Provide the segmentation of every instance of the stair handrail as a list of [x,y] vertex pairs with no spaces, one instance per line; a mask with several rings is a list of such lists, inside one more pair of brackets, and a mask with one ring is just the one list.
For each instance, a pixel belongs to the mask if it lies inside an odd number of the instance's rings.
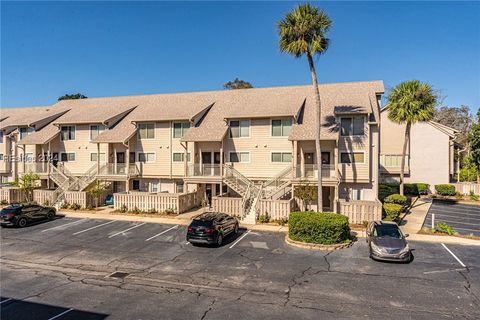
[[[285,180],[285,177],[291,175],[292,169],[293,171],[293,167],[294,166],[290,165],[285,168],[281,170],[278,174],[273,177],[265,182],[263,184],[264,187],[268,187],[273,184],[276,184],[275,186],[279,186],[275,183]],[[290,177],[287,179],[290,180]]]
[[235,177],[236,179],[241,181],[242,182],[246,185],[248,185],[252,183],[251,181],[237,170],[230,165],[226,164],[224,164],[225,171],[225,175],[226,177],[231,176]]

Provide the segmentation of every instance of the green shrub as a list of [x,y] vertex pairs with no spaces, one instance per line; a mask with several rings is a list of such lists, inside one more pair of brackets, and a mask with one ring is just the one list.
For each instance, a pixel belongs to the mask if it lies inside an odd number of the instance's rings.
[[383,208],[385,212],[385,216],[386,215],[384,220],[391,221],[397,220],[399,216],[403,209],[403,206],[398,204],[392,203],[384,203]]
[[460,169],[459,176],[459,180],[463,182],[473,182],[477,180],[478,170],[476,166],[472,165],[468,165]]
[[384,199],[384,203],[391,203],[398,204],[404,206],[406,205],[407,201],[407,197],[399,194],[393,194],[391,195],[390,195]]
[[409,183],[404,185],[404,193],[406,194],[418,196],[419,195],[424,195],[428,194],[429,186],[429,184],[423,183]]
[[288,217],[284,217],[275,221],[279,224],[277,225],[283,226],[287,224],[288,224]]
[[150,214],[156,214],[157,212],[158,211],[154,208],[150,208],[147,212]]
[[173,215],[177,214],[175,212],[175,208],[167,208],[164,212],[165,214],[169,215]]
[[331,213],[303,212],[291,212],[288,219],[289,227],[289,236],[292,240],[310,243],[325,244],[330,244],[343,243],[350,240],[350,229],[347,217],[339,214]]
[[258,222],[261,223],[266,223],[270,222],[270,217],[267,212],[266,214],[259,215],[257,219]]
[[135,206],[132,210],[128,211],[129,213],[136,214],[140,214],[142,213],[142,209],[141,211],[138,207]]
[[79,204],[75,203],[74,203],[70,205],[70,209],[72,209],[76,211],[82,208],[81,207]]
[[440,232],[445,233],[449,235],[454,235],[456,232],[452,227],[445,223],[438,223],[435,228],[434,232]]
[[127,206],[124,204],[123,203],[118,211],[122,213],[126,213],[128,210]]
[[450,184],[441,184],[439,185],[435,185],[435,189],[437,194],[444,196],[454,196],[456,193],[455,186]]
[[471,200],[475,201],[479,201],[480,200],[480,196],[476,195],[475,195],[473,191],[471,191],[469,196]]
[[386,197],[393,194],[398,194],[399,192],[399,185],[397,184],[379,184],[379,199],[382,203]]
[[61,209],[68,209],[70,207],[69,203],[65,202],[63,204],[62,202]]
[[4,199],[0,201],[0,205],[8,205],[8,201]]

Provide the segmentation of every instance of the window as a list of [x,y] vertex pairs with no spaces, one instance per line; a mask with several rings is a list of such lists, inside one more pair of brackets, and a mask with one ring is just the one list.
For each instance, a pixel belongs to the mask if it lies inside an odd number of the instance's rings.
[[292,121],[291,119],[283,119],[281,120],[272,120],[272,124],[271,135],[274,136],[289,136],[291,131]]
[[[26,128],[20,128],[20,140],[24,139],[26,137],[31,133],[33,132],[33,128],[29,127],[24,127]],[[2,139],[3,141],[3,138]]]
[[135,190],[139,190],[140,188],[140,181],[138,180],[133,180],[132,185],[132,189]]
[[0,143],[3,143],[3,133],[4,132],[0,131]]
[[364,135],[364,117],[362,116],[357,116],[355,117],[345,117],[341,118],[341,136],[361,135],[359,136]]
[[2,154],[0,154],[0,161],[3,161],[4,159],[4,155]]
[[104,131],[105,130],[105,126],[103,125],[91,125],[90,128],[90,140],[93,140],[98,137],[98,135]]
[[154,193],[160,192],[160,184],[157,180],[157,182],[149,182],[148,185],[148,191]]
[[230,138],[249,137],[250,135],[250,121],[248,120],[236,120],[234,121],[230,121]]
[[136,159],[135,152],[130,152],[129,155],[129,162],[131,163],[135,163]]
[[184,193],[184,185],[183,181],[179,181],[181,182],[176,182],[176,193]]
[[155,161],[155,154],[153,153],[138,153],[138,161],[146,163],[153,162]]
[[245,163],[251,162],[250,161],[250,154],[247,152],[231,152],[230,155],[230,162]]
[[[184,160],[184,153],[173,153],[173,162],[183,162]],[[187,161],[190,162],[190,153],[187,153]]]
[[173,138],[182,138],[183,136],[190,127],[190,123],[188,122],[183,122],[179,123],[173,123]]
[[356,152],[350,153],[346,152],[342,152],[340,156],[341,163],[364,163],[364,156],[365,156],[363,152]]
[[351,199],[354,200],[362,200],[363,190],[359,188],[352,188],[351,191]]
[[76,130],[75,126],[62,126],[61,129],[61,139],[62,141],[75,140],[75,132]]
[[74,153],[61,153],[61,161],[64,162],[68,162],[75,161],[76,159],[76,154]]
[[[97,153],[91,153],[90,156],[90,161],[93,162],[97,162]],[[105,162],[105,153],[100,153],[100,160],[101,162]]]
[[271,155],[271,162],[292,162],[292,153],[288,152],[272,152]]
[[144,123],[138,125],[138,138],[141,139],[154,139],[155,137],[155,124],[153,123]]

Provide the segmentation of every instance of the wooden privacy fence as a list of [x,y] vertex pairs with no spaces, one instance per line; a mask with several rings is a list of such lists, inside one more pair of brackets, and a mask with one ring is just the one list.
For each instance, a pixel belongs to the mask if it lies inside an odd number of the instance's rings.
[[25,193],[21,190],[17,188],[1,188],[0,191],[0,201],[9,203],[16,203],[25,201]]
[[33,191],[33,200],[39,204],[42,205],[53,205],[54,201],[55,201],[54,196],[54,190],[43,190],[39,189]]
[[382,220],[382,206],[381,202],[377,201],[352,201],[339,200],[339,209],[340,213],[348,217],[351,224],[360,224],[366,221]]
[[136,210],[147,211],[154,210],[157,212],[163,212],[169,210],[171,210],[177,214],[185,212],[194,207],[198,206],[201,202],[201,198],[197,192],[181,194],[177,193],[159,193],[155,194],[140,192],[133,193],[114,193],[114,209],[119,210],[126,208],[128,210]]
[[212,197],[212,210],[219,212],[225,213],[230,215],[240,217],[242,214],[242,198],[234,197]]
[[259,215],[267,215],[273,220],[279,220],[283,219],[288,218],[290,212],[295,211],[296,204],[294,199],[288,200],[276,200],[262,199],[259,206],[260,208]]
[[469,195],[472,193],[476,195],[480,195],[480,184],[476,183],[471,183],[465,182],[467,183],[454,183],[453,185],[455,186],[456,192],[457,192],[464,195]]

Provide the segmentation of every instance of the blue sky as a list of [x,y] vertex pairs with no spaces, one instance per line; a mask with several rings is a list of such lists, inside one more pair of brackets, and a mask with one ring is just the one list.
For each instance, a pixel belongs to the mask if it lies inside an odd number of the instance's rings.
[[[1,106],[6,107],[53,104],[61,94],[80,92],[90,97],[209,90],[222,89],[222,84],[236,77],[246,80],[259,87],[308,84],[311,80],[306,59],[298,59],[278,52],[276,22],[287,12],[295,6],[296,2],[174,2],[1,2]],[[316,63],[320,83],[382,79],[387,89],[406,79],[417,79],[431,83],[445,97],[444,104],[454,106],[466,104],[476,111],[480,105],[480,2],[313,2],[327,11],[334,23],[330,33],[331,47]]]

